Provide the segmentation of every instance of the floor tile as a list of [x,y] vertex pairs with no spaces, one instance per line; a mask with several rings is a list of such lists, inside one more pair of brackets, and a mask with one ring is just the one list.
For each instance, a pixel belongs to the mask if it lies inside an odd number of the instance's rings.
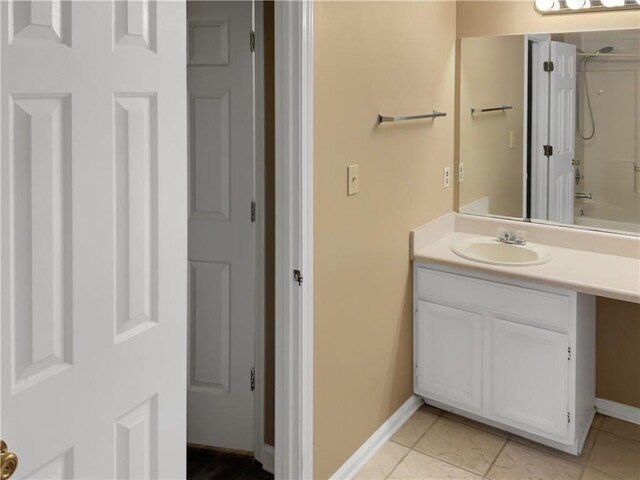
[[640,425],[638,425],[617,419],[610,417],[604,417],[601,424],[600,429],[603,431],[614,434],[637,441],[640,441]]
[[455,422],[445,418],[440,418],[418,442],[413,449],[452,464],[482,475],[486,474],[491,464],[497,456],[506,440],[503,438],[464,424]]
[[514,442],[540,451],[555,457],[579,464],[584,465],[587,461],[595,443],[595,439],[599,432],[597,429],[591,429],[588,435],[580,455],[578,456],[558,450],[519,436],[512,436],[510,440]]
[[445,418],[477,428],[501,437],[507,438],[510,434],[507,432],[491,426],[450,412],[445,412],[443,415]]
[[543,453],[537,450],[509,441],[498,457],[486,477],[493,480],[578,480],[582,472],[582,466]]
[[438,418],[430,409],[424,407],[416,411],[413,415],[398,431],[391,439],[395,442],[408,447],[412,447],[417,441]]
[[414,480],[479,480],[481,477],[438,460],[415,451],[411,451],[395,469],[388,478],[391,479]]
[[632,440],[602,431],[600,431],[596,439],[594,447],[588,462],[588,467],[623,478],[637,480],[640,476],[640,442],[636,442]]
[[445,412],[444,411],[437,407],[426,404],[422,407],[422,408],[438,416],[443,414]]
[[390,472],[395,468],[403,457],[409,452],[408,448],[391,441],[388,441],[376,454],[354,477],[355,480],[378,480],[385,479]]
[[585,469],[582,475],[581,480],[619,480],[619,478],[603,472],[598,471],[593,469],[585,468]]

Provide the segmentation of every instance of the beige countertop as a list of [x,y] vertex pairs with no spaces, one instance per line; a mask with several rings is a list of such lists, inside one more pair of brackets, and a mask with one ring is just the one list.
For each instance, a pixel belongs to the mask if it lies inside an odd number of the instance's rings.
[[[423,227],[419,233],[421,240],[417,242],[415,230],[412,236],[412,256],[416,262],[439,264],[508,278],[551,286],[640,304],[640,259],[635,255],[617,255],[612,253],[619,245],[601,249],[607,253],[597,252],[595,247],[588,250],[555,245],[538,240],[534,243],[544,246],[551,256],[551,260],[541,265],[523,266],[506,266],[486,264],[465,259],[455,254],[450,248],[459,240],[475,237],[488,237],[485,218],[483,228],[469,227],[469,218],[464,218],[463,222],[457,221],[455,217],[442,218]],[[522,230],[536,230],[539,226],[499,220],[492,220],[496,224],[490,226],[516,227]],[[552,238],[553,232],[548,226],[544,226],[544,235],[538,232],[538,239]],[[589,238],[579,238],[584,233],[575,231],[577,245],[589,243]],[[640,239],[622,239],[623,242],[638,242],[638,250],[640,254]],[[473,232],[459,230],[456,226],[464,226],[466,230],[478,230]],[[626,250],[634,252],[634,243],[630,244]],[[606,238],[597,238],[598,242],[606,242]],[[621,241],[614,237],[611,242]]]

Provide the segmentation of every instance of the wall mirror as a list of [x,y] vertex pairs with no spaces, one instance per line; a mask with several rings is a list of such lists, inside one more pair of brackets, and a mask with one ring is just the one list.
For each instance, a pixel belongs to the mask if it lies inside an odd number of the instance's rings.
[[460,212],[554,223],[640,235],[640,29],[625,30],[462,38],[460,48],[458,202]]

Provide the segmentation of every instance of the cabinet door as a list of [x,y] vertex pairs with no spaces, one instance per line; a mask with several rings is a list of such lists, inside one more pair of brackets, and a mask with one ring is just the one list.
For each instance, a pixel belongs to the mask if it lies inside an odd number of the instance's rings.
[[493,359],[492,371],[493,385],[493,406],[496,419],[506,424],[549,438],[559,440],[566,439],[568,431],[568,335],[558,333],[497,318],[492,318],[492,337]]
[[425,301],[419,301],[416,329],[417,333],[415,351],[417,368],[415,390],[420,395],[467,409],[479,411],[481,407],[482,337],[482,318],[480,314]]

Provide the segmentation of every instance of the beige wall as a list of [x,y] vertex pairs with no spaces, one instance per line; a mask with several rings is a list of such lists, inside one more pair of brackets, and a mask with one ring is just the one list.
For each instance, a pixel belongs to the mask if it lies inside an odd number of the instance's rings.
[[[455,2],[319,2],[314,6],[314,326],[314,478],[322,479],[331,476],[362,443],[412,395],[412,283],[409,256],[409,231],[453,209],[453,188],[442,189],[442,168],[453,163],[455,28]],[[390,115],[430,112],[433,108],[449,113],[447,118],[376,127],[378,112]],[[347,165],[360,164],[360,194],[347,198]]]
[[[498,37],[477,37],[461,39],[460,56],[460,80],[459,118],[460,138],[459,155],[464,167],[464,179],[459,186],[459,204],[461,208],[484,197],[489,197],[490,214],[523,218],[523,137],[525,49],[524,35]],[[503,112],[470,113],[471,107],[494,107],[507,104],[514,108]],[[514,148],[510,148],[510,131],[515,133]]]
[[640,304],[636,304],[598,297],[596,307],[596,397],[610,400],[640,408]]
[[513,1],[459,1],[457,17],[457,38],[492,35],[504,35],[528,33],[548,33],[561,32],[636,28],[640,27],[640,11],[631,11],[553,15],[542,16],[535,11],[533,5],[533,0],[517,0]]
[[[457,37],[522,34],[535,32],[542,33],[638,28],[640,24],[640,12],[636,11],[542,16],[533,11],[532,1],[498,1],[492,2],[460,1],[457,10]],[[598,298],[597,304],[596,365],[597,374],[596,387],[598,397],[633,406],[640,407],[640,305],[603,298]]]

